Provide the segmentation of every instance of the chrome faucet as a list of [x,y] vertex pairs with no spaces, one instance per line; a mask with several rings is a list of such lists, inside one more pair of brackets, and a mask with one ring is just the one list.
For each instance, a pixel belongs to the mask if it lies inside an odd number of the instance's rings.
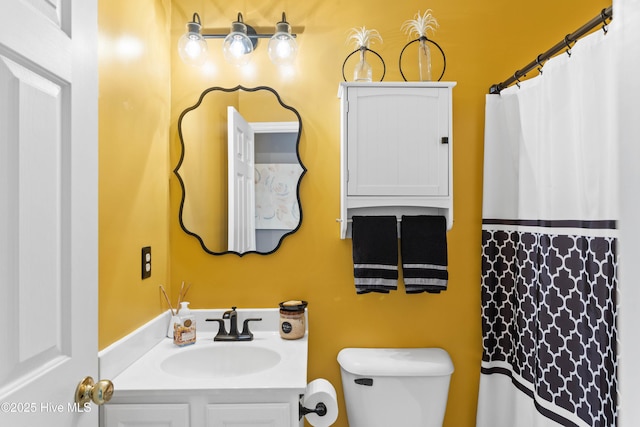
[[[253,335],[249,329],[249,322],[254,321],[261,321],[263,318],[248,318],[244,320],[242,332],[238,332],[236,307],[232,307],[232,309],[224,312],[222,318],[223,319],[206,319],[206,321],[216,321],[219,325],[218,334],[214,337],[214,341],[249,341],[253,340]],[[226,331],[224,319],[229,319],[230,323],[229,332]]]

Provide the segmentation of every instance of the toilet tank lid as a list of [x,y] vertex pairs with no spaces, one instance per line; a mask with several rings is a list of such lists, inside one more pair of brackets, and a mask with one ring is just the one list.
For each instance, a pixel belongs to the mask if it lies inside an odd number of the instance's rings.
[[454,370],[453,364],[449,355],[446,351],[440,348],[345,348],[339,352],[337,359],[341,367],[348,372],[356,375],[379,376],[438,376],[451,375]]

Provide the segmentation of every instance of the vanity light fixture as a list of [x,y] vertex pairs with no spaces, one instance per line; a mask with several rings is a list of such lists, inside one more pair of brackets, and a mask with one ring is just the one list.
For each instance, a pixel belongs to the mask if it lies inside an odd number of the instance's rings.
[[194,12],[193,20],[186,25],[187,29],[187,32],[181,36],[178,42],[178,51],[181,58],[185,63],[197,66],[203,64],[206,59],[208,48],[208,46],[201,33],[201,22],[198,14]]
[[236,21],[232,22],[229,34],[218,33],[202,34],[202,27],[199,15],[194,13],[192,21],[187,24],[187,32],[179,38],[178,48],[180,56],[184,62],[193,65],[202,65],[206,59],[207,51],[207,44],[205,39],[214,38],[224,38],[223,51],[225,59],[232,64],[240,66],[245,64],[250,60],[250,55],[256,47],[260,38],[269,38],[268,49],[269,58],[276,65],[289,65],[294,61],[297,51],[296,34],[292,34],[290,25],[286,20],[286,16],[283,11],[281,20],[275,25],[275,34],[267,34],[257,33],[253,27],[244,23],[242,14],[238,13]]

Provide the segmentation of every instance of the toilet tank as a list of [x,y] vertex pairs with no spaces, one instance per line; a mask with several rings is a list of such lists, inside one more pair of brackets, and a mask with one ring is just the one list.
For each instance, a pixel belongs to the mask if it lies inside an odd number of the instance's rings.
[[392,426],[415,427],[442,427],[447,401],[450,378],[454,370],[451,358],[445,350],[438,348],[347,348],[340,351],[338,355],[349,427],[387,427]]

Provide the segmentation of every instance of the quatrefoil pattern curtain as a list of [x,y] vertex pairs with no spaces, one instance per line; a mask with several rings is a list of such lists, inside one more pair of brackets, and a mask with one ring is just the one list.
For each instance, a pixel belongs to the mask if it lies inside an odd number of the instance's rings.
[[617,398],[617,277],[618,263],[616,222],[618,217],[617,148],[615,108],[611,108],[614,89],[610,36],[600,32],[579,40],[570,55],[561,55],[545,64],[542,75],[505,90],[499,95],[488,95],[486,107],[482,248],[482,309],[483,353],[477,425],[481,427],[616,426],[618,409]]

